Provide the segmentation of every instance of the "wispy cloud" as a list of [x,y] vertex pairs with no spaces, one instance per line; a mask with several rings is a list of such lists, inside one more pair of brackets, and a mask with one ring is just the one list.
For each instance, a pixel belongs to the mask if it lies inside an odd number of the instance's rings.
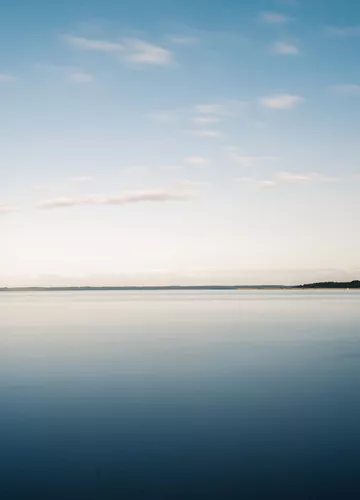
[[193,196],[193,192],[189,185],[183,186],[183,187],[176,189],[143,190],[135,191],[129,191],[119,195],[92,195],[80,197],[62,197],[50,199],[42,201],[37,204],[37,209],[51,209],[71,207],[87,205],[122,205],[145,202],[156,202],[179,201],[187,200]]
[[84,71],[78,70],[74,70],[76,71],[70,71],[67,76],[67,80],[73,83],[80,83],[78,84],[85,83],[90,83],[95,80],[94,79],[93,75]]
[[219,118],[212,116],[201,116],[197,117],[194,117],[192,121],[196,124],[199,125],[209,125],[220,122],[219,121]]
[[332,89],[333,90],[343,94],[354,95],[360,95],[360,85],[358,84],[343,84],[339,85],[335,85],[331,87]]
[[250,186],[258,188],[268,188],[283,184],[294,184],[292,185],[305,184],[311,182],[332,183],[336,183],[340,182],[340,179],[336,177],[330,177],[323,174],[317,173],[310,173],[302,174],[290,172],[277,172],[269,179],[257,179],[249,177],[243,177],[236,179],[241,182],[246,183]]
[[235,179],[239,182],[243,183],[252,189],[258,189],[271,188],[277,186],[277,182],[273,180],[269,179],[256,179],[248,177],[242,177]]
[[233,100],[229,99],[221,103],[214,103],[200,104],[195,106],[194,110],[196,114],[208,116],[209,115],[213,117],[230,116],[235,115],[245,108],[247,103],[245,101]]
[[207,158],[200,156],[191,156],[193,157],[189,157],[185,158],[184,162],[187,164],[198,166],[206,165],[210,163],[210,160]]
[[280,160],[280,158],[276,156],[258,156],[246,155],[240,154],[236,148],[227,148],[227,151],[229,159],[237,163],[242,167],[248,168],[252,167],[261,162],[276,162]]
[[0,214],[6,214],[18,211],[19,209],[19,208],[14,206],[3,203],[0,203]]
[[152,44],[136,38],[127,38],[124,40],[125,54],[125,59],[130,62],[134,63],[150,65],[154,65],[167,66],[171,65],[174,61],[172,52],[160,46]]
[[315,172],[310,173],[302,174],[287,172],[279,172],[275,175],[274,179],[278,182],[286,183],[291,184],[296,184],[309,182],[311,181],[325,183],[336,183],[340,182],[340,178],[336,177],[329,176]]
[[81,68],[77,67],[61,65],[50,64],[40,65],[40,68],[58,77],[67,81],[67,82],[79,84],[88,83],[94,81],[94,76],[90,73]]
[[172,52],[158,45],[153,44],[137,38],[123,38],[120,42],[116,42],[105,40],[98,40],[66,34],[63,38],[68,44],[77,49],[91,51],[95,51],[113,54],[119,59],[136,64],[143,65],[151,65],[168,66],[173,63],[173,56]]
[[286,15],[278,12],[261,12],[259,17],[261,21],[266,23],[273,24],[283,24],[288,22],[290,18]]
[[293,43],[287,42],[276,42],[272,47],[272,52],[273,52],[280,55],[298,55],[299,53],[299,49],[297,45]]
[[342,180],[338,177],[329,176],[317,173],[314,173],[312,176],[314,180],[317,180],[321,182],[328,183],[338,183]]
[[218,130],[200,129],[198,130],[193,130],[189,132],[191,135],[199,137],[210,138],[217,138],[222,136],[222,132]]
[[11,82],[17,80],[17,76],[16,78],[15,76],[10,74],[0,73],[0,83],[4,83]]
[[91,51],[109,52],[113,53],[123,51],[124,47],[121,43],[113,42],[105,40],[96,40],[83,37],[75,36],[70,34],[68,35],[64,35],[64,39],[67,43],[76,48],[79,49]]
[[275,175],[276,181],[281,182],[293,184],[301,183],[310,181],[313,177],[313,175],[309,174],[298,174],[287,172],[280,172]]
[[275,187],[276,186],[276,182],[273,180],[263,180],[259,181],[258,185],[263,188]]
[[170,41],[175,44],[180,45],[189,46],[198,44],[200,41],[200,39],[196,37],[186,36],[180,36],[182,35],[176,36],[176,35],[170,37]]
[[272,109],[286,109],[286,110],[295,108],[299,104],[305,99],[299,95],[283,94],[279,94],[277,95],[269,96],[261,98],[260,102],[262,106]]
[[163,122],[165,123],[173,121],[177,118],[176,113],[172,111],[157,111],[159,112],[148,113],[147,117],[159,122]]
[[[199,130],[199,128],[214,125],[225,119],[238,116],[245,108],[248,102],[232,99],[225,99],[218,103],[209,103],[199,104],[189,107],[183,107],[171,109],[165,109],[154,112],[147,115],[148,117],[161,122],[180,121],[188,121],[190,127],[195,125],[198,128],[194,129],[195,135],[204,135]],[[190,129],[189,133],[193,133]]]
[[329,33],[335,36],[342,37],[356,37],[360,36],[360,25],[356,25],[358,26],[337,27],[328,27],[327,30]]

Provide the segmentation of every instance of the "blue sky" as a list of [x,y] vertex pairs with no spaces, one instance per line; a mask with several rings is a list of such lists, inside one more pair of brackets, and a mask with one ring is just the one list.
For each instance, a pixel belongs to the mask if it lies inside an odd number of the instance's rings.
[[323,0],[213,1],[70,1],[56,2],[20,0],[3,6],[0,22],[0,130],[1,134],[0,163],[0,281],[6,285],[35,284],[93,284],[240,283],[301,282],[314,279],[356,279],[360,273],[360,240],[356,218],[359,212],[360,152],[358,133],[360,122],[360,67],[357,63],[360,46],[360,5],[357,1]]

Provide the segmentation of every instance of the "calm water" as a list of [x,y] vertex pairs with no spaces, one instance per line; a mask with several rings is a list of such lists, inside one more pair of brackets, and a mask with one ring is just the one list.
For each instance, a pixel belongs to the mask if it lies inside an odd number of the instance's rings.
[[49,500],[176,499],[360,499],[360,292],[255,291],[251,292],[149,292],[1,293],[0,299],[0,500],[24,499]]

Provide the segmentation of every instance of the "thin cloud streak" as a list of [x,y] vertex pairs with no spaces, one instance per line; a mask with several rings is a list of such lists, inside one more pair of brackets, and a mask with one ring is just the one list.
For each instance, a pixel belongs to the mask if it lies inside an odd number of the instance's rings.
[[194,112],[205,117],[211,117],[232,116],[236,115],[248,104],[244,101],[234,100],[227,100],[220,104],[218,103],[213,103],[201,104],[194,106]]
[[360,85],[358,84],[342,84],[340,85],[335,85],[330,88],[335,91],[343,94],[354,95],[360,95]]
[[273,187],[276,186],[276,182],[273,180],[263,180],[259,182],[259,186],[265,188]]
[[267,96],[259,99],[261,105],[270,109],[274,109],[287,110],[293,109],[299,104],[304,101],[304,98],[298,95],[284,94],[277,94],[279,95]]
[[311,180],[313,176],[310,174],[295,174],[287,172],[278,172],[275,177],[277,181],[281,182],[294,184],[297,183],[307,182]]
[[282,55],[297,55],[299,54],[299,50],[296,44],[287,42],[276,42],[272,47],[272,51],[277,54]]
[[93,51],[108,52],[121,52],[124,48],[122,44],[108,41],[106,40],[95,40],[83,37],[80,37],[72,35],[64,35],[64,40],[69,44],[78,49]]
[[217,130],[192,130],[194,131],[190,131],[190,134],[197,137],[210,138],[217,138],[222,136],[222,135],[221,131]]
[[168,66],[173,63],[173,53],[170,51],[160,46],[146,42],[137,38],[128,38],[124,40],[125,54],[125,59],[130,62],[135,63],[153,65]]
[[270,24],[284,24],[288,22],[289,21],[289,17],[281,13],[275,12],[261,12],[259,17],[262,22]]
[[360,26],[349,26],[347,27],[329,27],[328,26],[327,31],[331,34],[338,37],[356,37],[360,36]]
[[301,174],[289,172],[278,172],[270,179],[261,179],[261,180],[249,177],[243,177],[237,178],[237,181],[250,185],[254,187],[265,188],[274,187],[278,185],[285,184],[291,184],[295,185],[318,181],[322,183],[337,183],[341,181],[341,179],[337,177],[329,177],[325,175],[318,173]]
[[0,214],[6,214],[14,212],[16,212],[20,209],[19,208],[11,205],[0,203]]
[[253,166],[261,162],[276,162],[280,160],[280,157],[276,156],[262,156],[244,155],[240,154],[236,148],[228,148],[228,155],[229,159],[237,163],[242,167],[248,168]]
[[123,205],[135,203],[148,202],[182,201],[187,200],[193,196],[193,193],[189,187],[187,189],[175,190],[143,190],[126,192],[120,195],[104,196],[106,195],[92,195],[81,197],[75,197],[71,198],[65,197],[61,197],[42,201],[36,205],[36,208],[41,209],[50,209],[63,208],[87,205]]
[[184,160],[186,164],[188,164],[197,166],[206,165],[210,163],[210,160],[207,158],[200,156],[191,156],[193,157],[188,157]]
[[4,74],[0,74],[0,83],[4,83],[16,81],[17,79],[18,78],[13,75],[7,74],[2,73]]
[[89,73],[82,71],[73,71],[75,72],[70,72],[67,76],[67,80],[73,83],[77,83],[79,84],[86,83],[90,83],[94,81],[94,76]]
[[219,122],[219,118],[208,116],[201,116],[193,118],[193,122],[198,125],[209,125],[214,124]]
[[106,40],[97,40],[71,35],[64,35],[63,39],[74,48],[82,50],[102,52],[114,55],[126,62],[144,65],[151,65],[168,66],[173,63],[173,53],[163,47],[145,41],[138,38],[125,38],[118,42],[114,42]]

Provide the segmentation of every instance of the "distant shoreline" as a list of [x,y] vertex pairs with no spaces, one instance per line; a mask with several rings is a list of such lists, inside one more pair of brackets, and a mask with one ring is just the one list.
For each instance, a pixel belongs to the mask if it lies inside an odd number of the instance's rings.
[[331,282],[315,283],[291,286],[285,285],[251,285],[225,286],[221,285],[197,286],[183,286],[179,285],[167,286],[75,286],[53,287],[0,287],[0,292],[52,292],[61,291],[65,292],[82,291],[171,291],[212,291],[259,290],[313,290],[360,289],[360,281],[355,280],[351,282]]
[[217,291],[236,290],[279,290],[287,288],[294,288],[292,287],[279,286],[273,285],[265,286],[220,286],[215,285],[213,286],[79,286],[51,287],[4,287],[0,288],[0,292],[107,292],[122,291],[126,292],[137,291],[179,291],[183,290],[194,291],[219,290]]

